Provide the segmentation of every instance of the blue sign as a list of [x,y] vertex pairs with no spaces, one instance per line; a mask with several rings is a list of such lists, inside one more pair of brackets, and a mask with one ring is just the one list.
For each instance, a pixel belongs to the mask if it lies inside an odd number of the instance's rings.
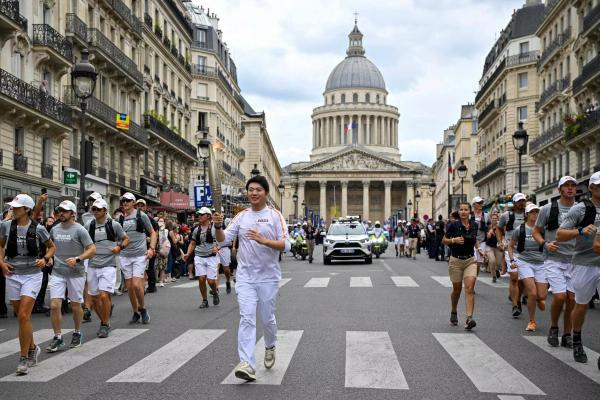
[[196,181],[194,187],[194,201],[196,209],[203,207],[211,207],[213,203],[212,202],[212,197],[210,185],[207,182],[206,189],[206,197],[204,191],[204,186],[201,181]]

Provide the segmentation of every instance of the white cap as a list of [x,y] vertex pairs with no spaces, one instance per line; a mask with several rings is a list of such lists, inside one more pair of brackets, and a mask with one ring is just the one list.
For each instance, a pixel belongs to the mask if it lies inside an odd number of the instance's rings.
[[137,199],[136,204],[142,203],[140,204],[146,205],[146,201],[145,200],[140,198],[141,199]]
[[522,193],[517,193],[513,196],[512,201],[514,203],[515,203],[522,200],[526,200],[526,196]]
[[589,183],[590,187],[592,185],[600,185],[600,171],[596,172],[590,177]]
[[11,202],[7,203],[10,207],[17,208],[25,207],[30,209],[34,209],[35,203],[31,197],[29,195],[25,194],[18,194]]
[[479,196],[475,196],[472,200],[471,204],[483,202],[484,200]]
[[95,207],[99,209],[104,209],[108,210],[108,206],[106,201],[105,200],[100,198],[100,199],[95,200],[92,206],[93,207]]
[[88,197],[89,198],[91,198],[95,200],[102,199],[102,195],[101,194],[97,192],[95,192],[91,193]]
[[380,224],[380,221],[376,221],[375,224]]
[[57,210],[61,209],[69,211],[77,212],[77,208],[75,204],[72,202],[68,200],[66,200],[62,202],[56,207]]
[[136,200],[135,196],[131,193],[130,192],[126,192],[119,198],[122,199],[126,199],[135,201]]
[[577,180],[573,177],[569,176],[562,176],[564,177],[560,178],[558,185],[559,190],[561,186],[568,182],[572,182],[576,184],[577,184]]
[[207,207],[201,207],[197,212],[197,214],[205,214],[212,215],[212,214],[211,210]]
[[526,206],[525,211],[526,214],[529,213],[534,210],[539,210],[539,207],[535,204],[531,203]]

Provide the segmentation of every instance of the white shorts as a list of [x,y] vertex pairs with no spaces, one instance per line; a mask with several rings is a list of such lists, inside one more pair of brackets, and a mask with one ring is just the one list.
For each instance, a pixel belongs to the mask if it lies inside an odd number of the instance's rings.
[[90,267],[88,271],[87,277],[88,289],[88,294],[93,295],[93,296],[98,295],[99,291],[104,291],[109,293],[113,293],[115,289],[116,281],[116,267],[109,266],[107,267]]
[[575,295],[575,300],[577,304],[588,304],[594,295],[596,290],[600,291],[600,267],[596,266],[592,266],[572,265],[572,284]]
[[50,277],[49,282],[50,293],[51,299],[65,299],[65,290],[68,290],[68,296],[71,302],[79,303],[83,303],[83,296],[85,281],[85,277],[65,277],[54,272]]
[[228,267],[231,263],[231,249],[228,247],[222,247],[224,248],[220,248],[218,252],[219,262],[223,267]]
[[87,275],[88,269],[89,259],[85,259],[84,261],[83,259],[84,267],[84,271]]
[[195,276],[205,276],[209,279],[213,280],[217,278],[217,273],[218,265],[219,261],[217,256],[204,257],[194,256],[195,272]]
[[6,282],[8,297],[8,301],[19,301],[23,295],[29,297],[36,299],[40,290],[43,278],[43,272],[31,274],[15,274],[6,277]]
[[145,255],[134,257],[126,257],[120,256],[121,268],[126,280],[130,279],[133,277],[139,278],[143,278],[146,269],[147,259]]
[[548,282],[553,293],[564,293],[567,291],[574,293],[572,285],[572,266],[570,262],[564,262],[553,260],[545,260],[546,277]]
[[395,245],[404,245],[404,237],[400,236],[401,237],[396,237],[395,240]]
[[528,278],[534,278],[536,283],[547,283],[546,274],[545,264],[534,264],[522,261],[523,260],[516,260],[518,267],[519,281]]
[[[484,261],[484,256],[480,255],[478,250],[475,247],[474,251],[476,263],[483,263]],[[483,253],[485,255],[486,248],[486,244],[482,242],[480,244],[480,249]]]

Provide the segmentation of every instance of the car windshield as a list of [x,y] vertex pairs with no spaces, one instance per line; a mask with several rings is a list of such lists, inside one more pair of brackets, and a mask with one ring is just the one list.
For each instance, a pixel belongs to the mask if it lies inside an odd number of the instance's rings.
[[363,226],[359,224],[337,224],[330,227],[328,234],[331,235],[364,235],[365,231]]

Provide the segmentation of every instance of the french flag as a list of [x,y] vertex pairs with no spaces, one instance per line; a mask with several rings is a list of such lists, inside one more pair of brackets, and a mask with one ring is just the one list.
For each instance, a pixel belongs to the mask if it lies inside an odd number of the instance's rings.
[[451,157],[452,159],[451,153],[449,153],[448,156],[448,173],[452,174],[453,173],[452,162]]

